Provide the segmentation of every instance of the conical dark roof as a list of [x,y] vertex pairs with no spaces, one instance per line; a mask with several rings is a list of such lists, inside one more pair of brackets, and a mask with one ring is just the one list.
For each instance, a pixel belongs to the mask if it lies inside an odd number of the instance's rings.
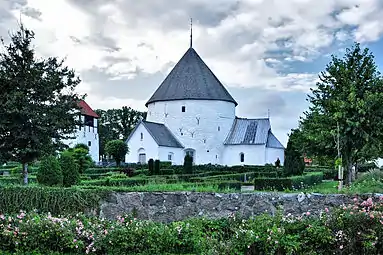
[[146,104],[146,106],[151,103],[159,101],[182,100],[188,99],[201,100],[216,100],[232,102],[237,106],[237,103],[197,53],[193,48],[189,48],[165,79]]

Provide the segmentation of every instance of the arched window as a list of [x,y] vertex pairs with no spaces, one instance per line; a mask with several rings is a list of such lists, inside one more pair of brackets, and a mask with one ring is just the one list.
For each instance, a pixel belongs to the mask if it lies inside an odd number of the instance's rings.
[[243,152],[241,152],[240,155],[240,162],[244,162],[245,156]]
[[143,140],[143,133],[141,133],[140,136],[141,138],[139,139]]

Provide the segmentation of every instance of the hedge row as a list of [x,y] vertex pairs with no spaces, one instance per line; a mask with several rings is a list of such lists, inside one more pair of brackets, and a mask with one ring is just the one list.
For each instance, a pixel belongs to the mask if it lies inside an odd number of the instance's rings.
[[288,189],[292,190],[299,189],[321,183],[323,179],[323,172],[313,172],[307,173],[301,176],[297,176],[282,178],[254,178],[254,186],[255,190],[275,190],[282,191]]
[[[7,176],[0,176],[0,186],[14,185],[18,185],[23,183],[23,181],[21,177]],[[30,183],[36,183],[37,181],[35,176],[29,176],[28,181]]]
[[84,190],[73,188],[51,188],[35,186],[26,187],[24,186],[9,186],[0,188],[0,214],[5,213],[18,213],[20,210],[31,211],[36,209],[40,212],[51,213],[55,215],[70,213],[88,212],[93,209],[98,209],[99,202],[107,193],[103,191],[95,190],[91,192]]

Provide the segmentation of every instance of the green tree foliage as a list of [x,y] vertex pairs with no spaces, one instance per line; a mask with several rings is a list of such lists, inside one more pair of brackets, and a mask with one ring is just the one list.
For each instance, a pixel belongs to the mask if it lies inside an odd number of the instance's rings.
[[326,67],[325,71],[318,76],[320,80],[308,99],[311,104],[300,124],[300,129],[304,135],[307,145],[311,146],[311,151],[318,155],[331,155],[335,158],[337,154],[338,129],[339,127],[339,144],[343,165],[346,170],[348,184],[352,179],[352,166],[364,160],[371,160],[381,156],[383,135],[383,84],[372,55],[368,49],[361,49],[357,42],[352,48],[348,48],[343,59],[333,56],[331,61]]
[[0,154],[7,160],[20,161],[23,167],[24,184],[28,183],[28,163],[43,155],[51,154],[56,150],[63,147],[61,140],[71,137],[78,124],[79,107],[77,103],[82,99],[75,91],[76,86],[80,83],[80,79],[76,77],[75,72],[64,65],[63,61],[53,57],[46,59],[37,59],[32,44],[34,33],[21,25],[19,30],[10,36],[10,44],[6,45],[3,39],[3,50],[0,54],[0,139]]
[[[285,159],[283,171],[284,175],[287,176],[299,175],[303,174],[303,173],[305,166],[304,159],[301,153],[297,148],[295,144],[293,139],[289,139],[286,150],[285,151]],[[294,133],[293,133],[289,136],[294,138]]]
[[154,169],[154,161],[152,158],[148,160],[148,165],[149,175],[153,175],[155,174]]
[[112,156],[116,162],[116,164],[119,168],[121,162],[124,160],[125,156],[129,151],[127,144],[124,141],[120,140],[112,140],[107,143],[105,147],[106,154]]
[[86,149],[82,147],[77,148],[69,149],[68,148],[68,152],[70,152],[75,161],[76,164],[78,165],[80,174],[83,174],[88,168],[92,166],[93,162],[93,161],[90,155],[89,154],[89,150]]
[[98,109],[94,111],[100,116],[98,122],[99,126],[98,133],[99,131],[100,151],[100,155],[107,155],[105,148],[107,142],[114,140],[121,139],[124,141],[127,139],[133,129],[142,117],[144,120],[146,117],[146,112],[141,112],[133,109],[129,107],[124,106],[120,109],[114,109],[104,110]]
[[62,186],[63,182],[63,175],[61,167],[59,162],[56,157],[52,156],[48,156],[43,158],[40,164],[37,175],[37,179],[38,183],[48,186]]
[[184,160],[184,173],[187,174],[193,174],[193,159],[190,155],[186,154],[188,155],[185,155]]
[[61,153],[59,161],[61,169],[62,169],[63,177],[63,186],[66,187],[70,187],[70,186],[78,184],[80,180],[79,166],[77,165],[72,153],[68,151],[65,151]]

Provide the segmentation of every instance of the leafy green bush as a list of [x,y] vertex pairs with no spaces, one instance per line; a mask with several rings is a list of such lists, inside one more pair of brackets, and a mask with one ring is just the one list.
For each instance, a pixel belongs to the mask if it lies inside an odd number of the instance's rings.
[[368,162],[370,163],[366,163],[358,165],[358,172],[366,172],[374,169],[378,169],[378,166],[373,162]]
[[48,186],[61,186],[63,183],[63,175],[62,170],[60,166],[60,164],[56,157],[52,156],[46,156],[41,162],[37,175],[37,180],[40,184]]
[[59,161],[63,176],[63,186],[65,187],[69,187],[73,185],[77,185],[79,183],[80,179],[79,167],[76,163],[74,158],[72,154],[67,152],[62,152]]
[[373,169],[375,170],[371,170],[365,173],[360,175],[356,180],[355,183],[360,183],[365,181],[374,180],[378,181],[383,182],[383,171],[379,169]]
[[115,161],[116,161],[116,165],[119,167],[121,162],[124,160],[125,156],[129,151],[129,149],[127,145],[124,141],[120,140],[114,140],[107,142],[107,144],[105,146],[105,150],[108,155],[112,156]]
[[285,216],[278,210],[274,216],[266,214],[256,216],[250,219],[244,219],[239,216],[228,217],[214,220],[203,218],[197,218],[176,222],[166,223],[138,220],[132,215],[121,215],[115,220],[107,220],[94,217],[88,217],[82,214],[54,217],[49,214],[19,212],[15,215],[10,214],[0,215],[0,249],[4,254],[17,252],[21,254],[61,254],[65,253],[73,255],[82,254],[180,254],[245,254],[249,255],[262,254],[348,254],[352,255],[367,254],[383,254],[383,226],[381,218],[383,210],[382,202],[376,202],[369,198],[361,203],[345,205],[339,208],[324,209],[320,217],[314,217],[307,212],[298,216],[289,215]]

